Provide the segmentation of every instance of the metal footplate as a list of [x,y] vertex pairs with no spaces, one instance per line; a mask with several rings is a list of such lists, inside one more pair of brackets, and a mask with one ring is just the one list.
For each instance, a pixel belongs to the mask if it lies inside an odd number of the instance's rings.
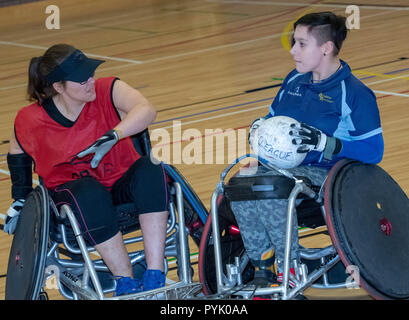
[[179,282],[160,288],[135,294],[132,294],[109,298],[106,300],[175,300],[194,299],[198,299],[201,292],[202,287],[201,283],[196,282],[190,283]]

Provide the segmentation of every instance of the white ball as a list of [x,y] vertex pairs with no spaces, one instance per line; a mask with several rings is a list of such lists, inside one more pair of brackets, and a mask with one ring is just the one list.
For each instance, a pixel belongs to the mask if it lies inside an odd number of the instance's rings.
[[296,167],[301,164],[305,158],[307,153],[297,153],[298,146],[292,143],[292,137],[288,134],[291,130],[290,124],[295,124],[299,125],[299,121],[286,116],[275,116],[263,121],[255,131],[251,140],[251,147],[258,156],[259,157],[280,168],[287,169]]

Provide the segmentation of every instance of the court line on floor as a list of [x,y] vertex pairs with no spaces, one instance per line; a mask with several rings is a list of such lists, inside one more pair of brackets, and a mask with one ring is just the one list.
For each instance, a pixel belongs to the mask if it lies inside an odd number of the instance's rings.
[[[141,64],[144,62],[137,60],[127,59],[108,56],[100,55],[84,52],[87,56],[97,58],[108,60],[123,62],[129,63],[129,64],[133,65],[137,64]],[[4,45],[11,46],[27,48],[34,49],[46,50],[49,48],[47,47],[40,46],[34,45],[21,43],[6,41],[0,41],[0,45]]]
[[[397,77],[389,75],[388,73],[376,73],[368,71],[358,70],[354,70],[352,73],[365,75],[370,76],[363,79],[367,79],[371,77],[377,77],[385,79],[404,80],[408,81],[409,80],[409,76],[397,76]],[[401,70],[404,71],[409,70],[409,68],[408,68]]]
[[[171,15],[175,15],[179,13],[175,12],[164,12],[162,11],[156,15],[147,17],[137,18],[133,17],[128,19],[123,18],[131,15],[135,15],[135,12],[123,14],[115,16],[111,16],[108,18],[100,18],[92,20],[86,20],[86,24],[95,24],[95,27],[90,27],[84,28],[82,27],[78,28],[82,22],[68,24],[64,24],[65,28],[65,31],[58,31],[58,34],[54,34],[50,32],[46,34],[24,38],[19,38],[18,42],[30,41],[38,39],[43,39],[47,37],[53,37],[58,36],[65,35],[69,33],[75,33],[87,31],[99,28],[95,23],[103,23],[98,26],[106,26],[106,27],[118,25],[119,24],[140,22],[146,20],[151,20],[154,18],[164,19],[162,18]],[[201,5],[195,8],[209,7],[207,5]],[[74,29],[66,30],[67,27],[76,28]],[[105,22],[110,20],[114,20],[114,22]],[[133,38],[128,41],[134,41],[135,39]]]
[[409,98],[409,94],[406,94],[406,92],[409,92],[409,90],[406,90],[399,93],[392,92],[386,91],[376,90],[372,90],[376,93],[382,94],[386,95],[382,97],[377,97],[377,99],[378,99],[389,96],[395,96]]
[[[170,110],[174,110],[178,108],[195,105],[218,100],[237,96],[246,94],[266,89],[277,87],[282,85],[282,83],[277,84],[260,88],[252,89],[236,94],[228,96],[225,96],[208,100],[198,102],[174,107],[170,107],[165,109],[160,110],[157,112],[162,112]],[[220,108],[212,110],[210,112],[215,112],[241,106],[258,102],[266,101],[267,100],[275,98],[273,97],[264,99],[258,100],[236,105],[225,107]],[[388,81],[404,79],[404,78],[409,77],[409,75],[405,75],[401,76],[394,77],[388,76],[386,80],[382,80],[369,83],[368,85],[382,83]],[[210,111],[201,112],[180,117],[159,121],[152,124],[157,124],[168,121],[181,119],[208,113]],[[409,70],[409,68],[403,68],[405,69],[400,69],[384,73],[386,75],[387,75],[404,71]],[[369,79],[367,78],[376,77],[376,75],[371,75],[371,76],[365,78],[361,78],[360,80]],[[397,62],[402,60],[402,58],[398,59],[391,62]],[[362,70],[368,67],[363,67],[357,70]],[[381,75],[383,74],[376,74]]]
[[[403,61],[409,59],[406,57],[402,57],[391,61],[380,63],[373,65],[361,67],[355,70],[360,70],[367,69],[371,67],[381,66],[387,64]],[[224,98],[226,98],[253,92],[260,89],[253,89],[251,90],[247,90],[241,93],[235,94],[230,96],[226,96],[205,101],[202,101],[190,104],[184,105],[185,106],[207,102],[218,100]],[[19,88],[27,86],[27,82],[23,84],[21,84],[10,86],[4,87],[0,87],[0,91],[3,90],[7,90]],[[405,76],[389,77],[385,80],[379,81],[375,83],[380,83],[389,81],[394,80],[399,80],[402,78],[409,77],[409,75],[403,75]],[[403,68],[405,69],[400,69],[388,72],[383,73],[383,75],[387,75],[409,70],[409,68]],[[377,76],[373,74],[363,78],[360,78],[360,80],[363,80],[376,77]],[[182,107],[181,105],[176,107],[172,107],[162,110],[157,111],[162,112],[170,109]],[[105,71],[110,68],[102,69],[101,67],[101,71]],[[272,85],[264,88],[273,87],[277,85]],[[356,72],[353,69],[352,72]]]
[[[178,58],[190,55],[199,54],[215,50],[233,47],[247,44],[262,40],[277,38],[281,38],[281,37],[286,34],[282,32],[278,34],[273,34],[268,36],[251,39],[239,42],[232,43],[199,50],[192,51],[168,56],[145,60],[144,63],[149,63],[167,60],[170,59]],[[206,38],[225,35],[227,31],[220,33],[213,34],[197,39],[193,39],[192,41],[202,40],[200,39]],[[242,32],[244,28],[249,27],[249,25],[239,27],[228,30],[230,32]],[[289,9],[284,12],[268,18],[270,19],[274,19],[281,16],[288,14]],[[117,66],[103,69],[103,71],[127,67],[127,65]],[[258,21],[251,24],[250,25],[253,25],[261,22]],[[266,21],[268,19],[263,19],[262,22]],[[289,11],[292,13],[294,10]],[[315,1],[319,2],[320,0]]]
[[[182,57],[195,54],[199,54],[214,50],[236,46],[242,45],[256,41],[277,37],[277,34],[271,35],[266,37],[262,37],[257,39],[252,39],[240,42],[229,44],[199,50],[172,55],[168,56],[145,60],[144,63],[148,63],[157,62],[170,59]],[[106,71],[126,67],[126,65],[116,66],[106,68],[102,68],[101,72],[102,71]],[[280,35],[281,38],[291,33],[290,29],[288,32],[282,32]],[[205,37],[215,36],[225,34],[223,33],[210,35]],[[370,16],[362,17],[362,19],[367,18],[378,15],[378,14]],[[309,7],[306,5],[308,4],[298,6],[301,8],[304,7]],[[187,40],[190,41],[196,41],[199,39]],[[237,31],[237,29],[233,29],[229,31]],[[307,5],[313,6],[315,3]],[[284,14],[288,14],[285,11]],[[386,14],[387,12],[380,14]],[[281,14],[277,16],[284,15]],[[175,45],[174,43],[170,45]],[[186,41],[181,42],[185,43]],[[242,27],[238,29],[242,29]]]
[[[276,34],[271,35],[254,39],[251,39],[239,42],[208,48],[172,55],[151,59],[146,60],[144,61],[128,59],[107,56],[85,53],[91,57],[95,57],[103,59],[123,62],[127,62],[130,64],[127,64],[99,69],[100,72],[127,67],[129,67],[133,65],[151,63],[172,59],[177,58],[183,57],[191,55],[204,53],[215,50],[237,46],[244,45],[258,41],[263,40],[276,38],[285,35],[285,31],[284,33]],[[21,47],[37,49],[46,50],[47,47],[38,46],[34,45],[5,41],[0,41],[0,44],[7,45],[11,45]],[[307,5],[312,6],[316,6],[321,4],[296,4],[300,7],[304,7]]]
[[[382,79],[384,80],[380,80],[372,82],[366,84],[367,86],[372,85],[378,84],[391,81],[394,80],[398,80],[396,79]],[[408,75],[404,75],[407,77],[409,77],[409,74],[406,74]],[[372,76],[367,78],[365,79],[372,78]]]
[[[251,104],[265,100],[271,100],[275,98],[273,96],[272,98],[268,98],[261,100],[249,102],[248,103],[221,108],[216,109],[188,115],[169,119],[156,122],[152,123],[152,125],[178,120],[205,114],[238,107],[245,105]],[[259,109],[263,107],[269,107],[271,104],[252,108],[247,108],[239,111],[231,112],[225,114],[219,115],[213,117],[203,118],[187,122],[183,122],[184,125],[189,124],[195,123],[203,121],[210,120],[236,114]],[[388,96],[409,97],[406,93],[407,91],[398,92],[398,93],[394,92],[378,90],[372,90],[373,92],[386,95]],[[173,126],[160,127],[164,129],[172,128]],[[377,97],[378,100],[383,97]],[[385,82],[386,80],[382,81]]]
[[[260,109],[265,108],[266,110],[267,111],[270,104],[266,105],[264,105],[252,108],[247,108],[242,110],[236,111],[231,112],[223,114],[199,119],[185,122],[183,122],[183,125],[187,125],[191,124],[220,118],[233,115]],[[160,129],[167,129],[175,127],[172,125],[164,127],[160,127]],[[175,120],[167,120],[163,122],[173,121]]]
[[232,106],[223,107],[206,111],[195,113],[184,116],[176,117],[152,123],[153,124],[158,124],[162,123],[176,120],[180,120],[186,118],[197,116],[209,113],[221,111],[230,109],[256,103],[261,102],[267,101],[272,99],[275,97],[268,97],[268,98],[257,100],[255,100],[239,104],[231,105]]
[[[231,4],[256,5],[275,6],[288,6],[303,7],[307,6],[312,7],[341,8],[346,9],[347,4],[326,3],[318,4],[303,3],[287,2],[279,2],[257,1],[235,0],[205,0],[210,3]],[[361,9],[387,10],[398,11],[404,11],[409,10],[409,7],[392,6],[364,5],[360,4],[359,7]]]
[[[244,45],[258,41],[262,40],[271,39],[282,36],[282,33],[278,34],[275,34],[255,39],[251,39],[239,42],[198,50],[162,57],[151,59],[144,61],[135,60],[120,58],[97,55],[86,53],[88,55],[92,57],[98,57],[104,59],[125,62],[129,62],[129,64],[104,68],[99,69],[101,72],[120,68],[129,67],[136,64],[143,64],[157,62],[165,60],[171,59],[197,54],[204,53],[215,50],[237,46]],[[48,48],[40,46],[21,43],[6,41],[0,41],[0,45],[9,45],[27,48],[46,50]]]
[[[259,41],[282,37],[282,33],[262,37],[228,44],[197,50],[161,57],[150,59],[144,61],[128,59],[105,56],[88,53],[84,52],[87,56],[94,57],[109,60],[123,62],[127,62],[126,64],[104,68],[102,67],[97,70],[100,72],[105,72],[111,70],[129,67],[136,65],[152,63],[183,57],[192,55],[199,54],[221,49],[245,45]],[[47,47],[6,41],[0,41],[0,45],[6,45],[26,48],[46,50],[48,49]]]
[[[197,54],[200,54],[216,50],[235,47],[252,43],[263,40],[266,40],[281,37],[281,33],[279,34],[275,34],[263,37],[237,42],[232,43],[218,46],[197,50],[171,55],[150,59],[144,60],[142,64],[146,64],[164,61],[189,56]],[[131,67],[133,64],[126,64],[104,68],[99,69],[100,72],[104,72],[124,68]]]
[[7,90],[19,88],[26,87],[27,85],[27,83],[23,83],[25,84],[21,84],[10,86],[4,87],[0,87],[0,90]]

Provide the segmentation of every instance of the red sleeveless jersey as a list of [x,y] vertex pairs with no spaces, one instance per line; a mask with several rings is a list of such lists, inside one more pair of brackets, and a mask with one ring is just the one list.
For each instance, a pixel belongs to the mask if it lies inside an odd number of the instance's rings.
[[19,111],[15,120],[15,132],[18,142],[24,151],[33,158],[35,167],[34,171],[42,178],[47,188],[53,189],[59,185],[84,176],[91,176],[95,178],[105,186],[110,188],[140,156],[136,151],[130,137],[120,140],[103,158],[96,169],[92,169],[90,163],[95,154],[88,155],[80,159],[76,157],[78,153],[89,146],[104,134],[115,127],[120,121],[119,115],[113,104],[111,94],[113,85],[116,78],[111,77],[95,80],[96,100],[86,103],[78,118],[71,127],[64,126],[51,118],[43,107],[37,103],[32,104],[23,108]]

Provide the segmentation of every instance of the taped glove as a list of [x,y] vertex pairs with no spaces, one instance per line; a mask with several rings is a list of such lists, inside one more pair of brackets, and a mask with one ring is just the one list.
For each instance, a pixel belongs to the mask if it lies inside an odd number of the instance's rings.
[[80,158],[93,153],[95,154],[91,162],[91,167],[96,168],[101,160],[104,156],[119,140],[120,138],[117,131],[113,130],[109,130],[100,138],[87,148],[77,154],[77,157]]
[[291,124],[292,130],[288,133],[295,138],[293,138],[292,143],[298,146],[297,153],[305,153],[311,151],[324,152],[324,159],[331,160],[333,155],[337,154],[341,151],[342,147],[342,142],[337,138],[328,136],[320,130],[308,125],[304,123],[298,124]]
[[7,213],[6,217],[4,221],[4,226],[3,231],[9,234],[9,235],[13,234],[16,228],[19,217],[19,216],[24,205],[25,200],[23,199],[19,199],[14,201],[7,211]]

